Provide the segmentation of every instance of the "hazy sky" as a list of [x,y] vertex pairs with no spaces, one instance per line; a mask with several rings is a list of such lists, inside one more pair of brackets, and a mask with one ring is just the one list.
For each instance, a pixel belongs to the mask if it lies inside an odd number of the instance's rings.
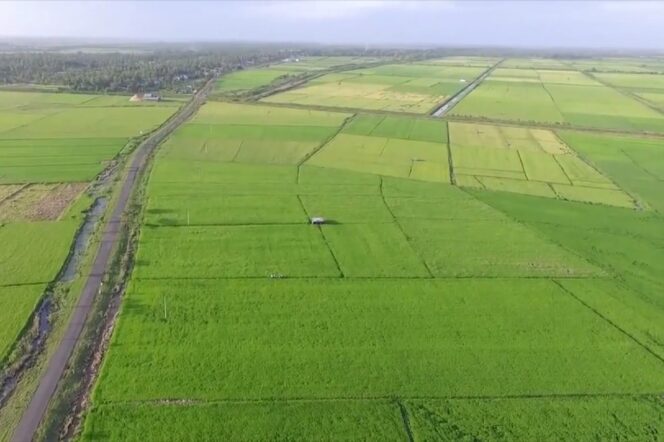
[[444,1],[226,1],[217,2],[143,1],[110,1],[106,2],[78,1],[0,1],[0,36],[37,36],[88,37],[159,41],[212,40],[277,41],[335,43],[384,44],[489,45],[500,46],[589,47],[664,49],[664,2],[650,1],[590,1],[586,2],[562,1],[555,2],[535,1],[488,2],[451,0]]

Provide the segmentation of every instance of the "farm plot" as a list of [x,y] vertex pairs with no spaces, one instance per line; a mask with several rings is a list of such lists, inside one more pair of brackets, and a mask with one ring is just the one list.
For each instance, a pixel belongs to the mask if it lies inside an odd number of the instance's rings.
[[[0,108],[7,110],[0,111],[0,183],[25,183],[36,182],[47,183],[88,181],[94,178],[112,158],[118,154],[131,138],[154,129],[178,108],[171,102],[148,107],[129,103],[127,97],[109,97],[113,100],[98,103],[93,106],[87,104],[109,98],[103,96],[68,94],[31,93],[0,91]],[[123,99],[124,106],[117,105],[116,99]]]
[[216,83],[215,92],[226,93],[236,93],[245,92],[269,85],[279,80],[285,80],[309,72],[314,72],[333,68],[337,66],[371,62],[374,59],[368,58],[344,57],[306,57],[304,58],[292,59],[263,68],[242,70],[233,72],[222,76]]
[[63,213],[81,194],[86,187],[88,183],[65,183],[63,184],[33,185],[15,186],[17,185],[0,186],[0,194],[3,193],[2,188],[7,187],[13,191],[4,198],[0,197],[0,222],[19,221],[58,220]]
[[566,65],[560,61],[555,59],[539,58],[532,58],[512,58],[505,60],[500,64],[501,68],[530,69],[534,68],[555,69],[562,69],[566,68]]
[[56,222],[44,222],[12,223],[0,225],[0,294],[0,366],[30,317],[43,293],[47,283],[53,279],[60,269],[68,253],[71,242],[78,223],[72,220],[64,220]]
[[625,91],[636,95],[650,103],[652,105],[664,110],[664,75],[658,74],[638,74],[616,73],[593,73],[593,76],[608,84]]
[[24,183],[37,182],[50,183],[80,181],[90,181],[120,152],[127,143],[127,138],[95,138],[67,139],[0,139],[0,183]]
[[548,130],[449,122],[450,144],[455,176],[461,178],[458,185],[522,193],[540,196],[598,203],[627,207],[634,207],[634,201],[630,196],[620,189],[608,178],[578,156],[553,132]]
[[643,57],[635,58],[612,57],[608,58],[579,59],[567,60],[566,63],[580,70],[592,72],[623,73],[664,73],[664,60],[660,57]]
[[357,279],[237,280],[195,280],[133,281],[94,398],[97,405],[178,398],[205,401],[228,400],[286,400],[296,398],[448,397],[497,395],[650,392],[664,388],[661,362],[550,281],[524,280],[418,280],[394,279],[383,282]]
[[125,405],[104,405],[93,408],[82,437],[83,442],[99,440],[100,435],[109,440],[138,441],[189,440],[209,440],[211,435],[220,440],[262,441],[267,440],[312,440],[325,441],[354,440],[376,440],[394,442],[406,442],[408,439],[398,405],[391,401],[313,401],[270,403],[180,405],[176,406],[149,404]]
[[126,107],[108,106],[110,107],[84,107],[64,108],[53,114],[23,126],[0,133],[0,137],[7,139],[46,138],[109,138],[118,137],[126,139],[152,130],[158,126],[174,112],[175,108],[171,106],[147,107],[138,106]]
[[34,92],[0,91],[0,110],[6,110],[17,111],[21,110],[30,111],[36,111],[40,109],[43,111],[55,108],[74,106],[82,104],[97,97],[95,95],[81,94],[50,93]]
[[27,320],[36,308],[46,288],[46,284],[29,284],[31,285],[0,286],[0,316],[0,367],[3,365],[4,361],[20,334],[27,324]]
[[340,66],[349,65],[362,64],[381,61],[382,58],[374,57],[333,56],[310,56],[308,57],[292,58],[285,61],[274,66],[284,70],[295,71],[311,71],[322,70]]
[[442,65],[465,66],[480,67],[489,68],[499,61],[499,59],[495,57],[469,56],[450,56],[448,57],[419,61],[418,64],[433,65]]
[[412,119],[404,117],[381,117],[360,115],[351,120],[340,133],[307,160],[306,164],[316,166],[341,169],[381,175],[439,182],[449,182],[449,169],[445,125],[438,121]]
[[[620,278],[602,285],[597,282],[590,284],[568,284],[567,280],[562,283],[579,298],[635,335],[639,335],[642,342],[653,350],[659,348],[662,354],[660,337],[663,333],[661,316],[664,311],[664,300],[661,295],[664,285],[664,223],[659,216],[647,211],[629,211],[608,206],[590,205],[572,202],[538,199],[521,195],[503,193],[473,192],[477,197],[503,212],[508,216],[545,235],[548,239],[606,269]],[[620,304],[625,305],[614,310]]]
[[257,69],[236,71],[221,77],[217,82],[215,87],[215,91],[220,92],[238,92],[251,90],[259,87],[268,85],[281,78],[286,78],[293,73],[288,70],[281,70],[278,65],[272,68]]
[[471,440],[611,440],[654,440],[664,429],[664,402],[657,396],[616,398],[524,398],[502,399],[433,400],[407,401],[406,406],[410,413],[413,436],[418,440],[454,441],[464,438]]
[[651,207],[661,212],[664,210],[664,198],[661,191],[661,184],[664,177],[664,160],[662,143],[656,139],[634,137],[603,134],[595,134],[567,131],[561,131],[560,135],[572,147],[610,175],[622,188],[627,190],[639,200],[639,205],[643,207]]
[[[169,227],[145,228],[141,235],[141,247],[137,257],[135,275],[139,278],[185,278],[260,277],[267,278],[272,275],[282,277],[325,276],[339,276],[334,260],[320,234],[303,221],[296,225],[263,225],[196,227]],[[214,252],[218,250],[224,250],[223,256]],[[177,254],[173,256],[173,250],[177,250]]]
[[411,239],[413,246],[421,254],[434,276],[447,277],[495,276],[584,276],[602,274],[596,267],[554,245],[541,240],[537,234],[517,224],[501,222],[493,220],[483,221],[467,221],[462,224],[455,220],[439,221],[432,223],[428,220],[415,219],[402,222],[404,232]]
[[402,65],[385,65],[373,68],[360,69],[338,74],[329,74],[313,81],[302,87],[268,97],[262,101],[282,103],[379,110],[425,114],[446,98],[461,90],[467,83],[473,80],[483,72],[484,68],[457,66],[442,66],[418,64],[406,64]]
[[304,158],[337,132],[344,121],[349,115],[338,113],[302,110],[288,110],[282,113],[277,109],[264,106],[217,103],[209,103],[194,120],[184,126],[169,140],[163,151],[175,160],[212,161],[223,162],[285,164],[296,164]]
[[664,131],[664,115],[629,97],[579,72],[566,70],[504,69],[499,67],[477,88],[452,110],[452,114],[461,117],[472,117],[498,120],[513,121],[551,123],[571,126],[638,131]]
[[[0,226],[0,242],[3,246],[0,250],[0,263],[3,271],[0,275],[0,286],[17,285],[35,283],[46,283],[53,279],[67,255],[71,241],[78,224],[70,219],[57,222],[10,223]],[[44,243],[44,238],[49,238],[48,242]]]

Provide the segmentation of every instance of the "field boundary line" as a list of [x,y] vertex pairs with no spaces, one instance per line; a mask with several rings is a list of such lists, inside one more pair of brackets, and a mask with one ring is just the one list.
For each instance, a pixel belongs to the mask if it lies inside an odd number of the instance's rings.
[[[211,399],[197,399],[175,398],[135,400],[124,400],[100,402],[95,407],[133,406],[138,405],[187,406],[226,404],[266,404],[298,402],[382,402],[394,404],[395,396],[351,396],[329,397],[282,397]],[[487,401],[552,399],[567,400],[613,398],[654,398],[661,399],[664,392],[638,393],[630,393],[617,392],[613,393],[562,393],[487,395],[462,395],[440,396],[397,396],[396,401],[440,400],[445,401],[458,401],[481,400]]]
[[429,279],[435,278],[435,275],[434,275],[426,261],[414,247],[409,237],[403,228],[403,227],[387,202],[384,194],[383,187],[384,178],[381,174],[379,183],[380,195],[382,200],[385,207],[391,216],[395,225],[400,231],[403,235],[407,243],[414,254],[414,256],[417,256],[429,275]]
[[33,286],[48,285],[53,281],[46,281],[42,282],[30,282],[16,283],[4,284],[0,284],[0,287],[22,287]]
[[[42,116],[36,119],[0,132],[3,135],[10,133],[18,129],[21,129],[30,125],[41,121],[52,116],[54,116],[74,108],[72,105],[71,109],[68,105],[62,105],[57,111]],[[4,138],[3,136],[3,141],[8,140],[23,140],[26,138]],[[24,106],[18,106],[17,109],[26,110],[24,109],[20,109]],[[9,108],[10,111],[17,108]]]
[[[530,231],[542,240],[551,244],[555,245],[561,249],[589,264],[599,270],[607,276],[613,274],[613,269],[607,270],[604,266],[573,250],[563,245],[559,242],[554,240],[548,235],[536,227],[538,222],[529,223],[520,221],[506,212],[495,207],[489,203],[480,199],[464,188],[460,187],[461,190],[479,202],[484,204],[501,213],[509,219]],[[602,276],[600,275],[593,275],[586,278],[587,279],[593,279]],[[550,277],[553,278],[561,278],[559,277]]]
[[[380,115],[381,119],[371,130],[367,135],[368,136],[373,136],[373,132],[382,124],[387,117],[387,115]],[[390,137],[385,137],[388,138]]]
[[664,182],[664,179],[661,178],[646,169],[640,164],[630,155],[629,155],[625,149],[621,148],[620,151],[621,152],[640,170],[644,173],[657,181],[662,182]]
[[[344,280],[374,280],[382,282],[392,280],[398,281],[403,280],[425,280],[429,281],[434,280],[446,281],[461,280],[507,280],[511,281],[518,280],[549,280],[553,278],[564,280],[616,280],[614,277],[593,275],[585,276],[557,276],[553,275],[537,276],[509,276],[466,275],[462,276],[354,276],[345,276]],[[145,277],[135,276],[131,279],[138,281],[210,281],[233,280],[249,280],[266,279],[265,275],[247,275],[243,276],[185,277],[163,276],[165,277]],[[313,275],[309,276],[289,276],[285,275],[279,279],[286,280],[304,280],[339,279],[338,276]]]
[[[345,278],[345,275],[341,267],[340,263],[329,242],[323,231],[323,226],[319,225],[311,226],[318,229],[321,235],[322,239],[326,246],[339,272],[340,277],[334,277],[337,279],[341,278]],[[308,220],[310,219],[310,216],[299,194],[298,193],[297,198]]]
[[549,182],[546,183],[555,196],[554,200],[555,199],[563,200],[563,199],[555,189],[553,186],[553,183]]
[[[590,167],[596,172],[603,177],[607,179],[618,189],[630,197],[635,207],[641,208],[640,199],[633,194],[618,183],[614,179],[610,174],[603,171],[592,161],[588,158],[581,152],[577,151],[571,144],[565,142],[569,149],[573,151],[576,156],[583,162]],[[562,166],[559,163],[559,165],[567,177],[567,174]],[[566,141],[559,137],[563,142]],[[577,186],[580,187],[589,187],[587,186]],[[632,160],[628,155],[628,159]],[[572,180],[568,177],[571,183]],[[624,152],[623,148],[620,150]],[[559,161],[556,159],[557,163]]]
[[450,121],[455,121],[469,123],[486,124],[502,126],[558,130],[567,130],[581,132],[587,132],[603,134],[610,134],[645,138],[660,139],[664,138],[664,133],[660,132],[615,129],[573,125],[570,123],[541,122],[543,121],[529,122],[521,120],[514,120],[474,116],[464,116],[451,114],[444,117]]
[[296,164],[297,170],[296,180],[296,184],[299,184],[300,174],[300,168],[310,159],[320,151],[340,134],[347,124],[356,117],[357,114],[353,113],[351,116],[346,117],[339,127],[330,135],[325,139],[316,147],[310,151],[305,154]]
[[[306,224],[309,222],[294,222],[275,222],[253,223],[206,223],[194,224],[196,223],[184,224],[164,225],[149,223],[142,223],[143,226],[153,229],[178,229],[183,228],[206,227],[214,228],[231,227],[249,227],[272,226],[292,226]],[[367,224],[366,223],[355,223],[348,223],[351,224]]]
[[525,181],[531,181],[528,176],[521,154],[520,149],[516,149],[517,155],[525,177]]
[[243,140],[245,139],[241,140],[233,156],[230,161],[230,163],[235,163],[235,161],[237,158],[241,150],[243,144],[245,140]]
[[580,298],[572,291],[555,279],[552,278],[551,281],[558,286],[558,287],[596,315],[612,326],[639,346],[664,364],[664,358],[656,353],[630,333],[610,319],[586,302]]
[[538,71],[537,69],[533,69],[537,74],[537,78],[540,84],[544,90],[550,98],[554,106],[559,113],[563,120],[563,122],[566,122],[565,117],[560,107],[547,87],[544,81],[542,81],[541,75]]
[[4,197],[4,198],[0,199],[0,205],[4,204],[4,203],[9,201],[20,194],[21,192],[32,185],[34,183],[25,183],[21,185],[19,185],[19,188]]
[[[485,176],[479,175],[466,175],[475,179],[475,181],[479,183],[481,187],[481,189],[486,190],[490,190],[486,187],[485,183],[479,178],[483,178]],[[464,186],[460,186],[458,187],[462,187]]]
[[411,428],[409,415],[406,407],[401,400],[397,399],[396,403],[398,407],[402,418],[404,429],[408,438],[409,442],[414,442],[414,437]]
[[[582,69],[581,73],[587,77],[596,81],[606,87],[613,90],[630,99],[636,101],[654,111],[660,115],[664,115],[664,112],[659,108],[653,105],[649,102],[641,97],[633,93],[626,88],[615,86],[597,77],[593,74],[583,70]],[[647,75],[657,75],[659,74],[645,73],[641,73]],[[599,72],[602,73],[610,73],[612,72]]]
[[[457,186],[455,172],[453,164],[453,159],[451,142],[449,121],[445,119],[446,135],[446,144],[448,159],[448,164],[450,179],[450,184]],[[483,183],[479,183],[483,186]]]
[[[574,184],[567,172],[560,163],[557,157],[557,155],[550,154],[559,168],[563,173],[566,178],[569,182],[569,185],[574,186]],[[555,183],[550,183],[553,184],[557,184]]]

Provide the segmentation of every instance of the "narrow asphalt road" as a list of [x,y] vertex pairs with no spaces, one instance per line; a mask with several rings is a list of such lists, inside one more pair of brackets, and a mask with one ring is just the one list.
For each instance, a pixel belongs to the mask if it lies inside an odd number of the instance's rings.
[[205,101],[215,82],[211,79],[196,95],[171,118],[144,141],[138,148],[122,185],[120,196],[109,220],[106,224],[101,239],[101,243],[94,261],[92,268],[62,340],[51,358],[27,409],[26,409],[12,438],[12,442],[27,442],[32,441],[43,418],[49,403],[66,368],[69,359],[80,336],[96,295],[100,289],[102,280],[109,266],[113,251],[118,241],[122,225],[122,218],[139,177],[145,166],[150,153],[178,127],[194,114]]

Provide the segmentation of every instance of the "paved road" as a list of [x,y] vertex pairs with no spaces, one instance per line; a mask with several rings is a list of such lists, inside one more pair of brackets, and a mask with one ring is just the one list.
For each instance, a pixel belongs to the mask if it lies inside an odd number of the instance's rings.
[[118,241],[122,225],[122,218],[139,176],[146,164],[149,154],[173,131],[195,113],[204,102],[214,83],[212,79],[184,106],[170,119],[139,146],[123,183],[120,196],[102,235],[101,244],[94,261],[93,265],[64,336],[50,361],[31,400],[12,438],[12,442],[27,442],[32,440],[43,418],[48,405],[54,394],[58,383],[64,372],[68,361],[80,336],[96,295],[99,291],[103,277],[109,266],[113,251]]

